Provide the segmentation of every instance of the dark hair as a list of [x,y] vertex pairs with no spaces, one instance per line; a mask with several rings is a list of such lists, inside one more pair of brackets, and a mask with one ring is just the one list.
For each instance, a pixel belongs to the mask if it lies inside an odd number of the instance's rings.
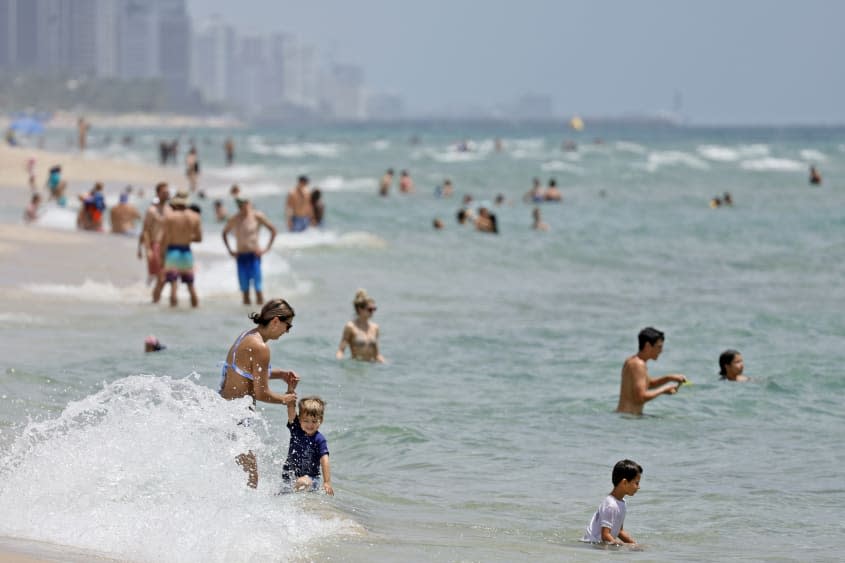
[[719,357],[719,373],[724,379],[727,375],[726,366],[733,362],[735,357],[741,353],[736,350],[732,349],[724,350]]
[[298,178],[298,182],[303,183],[308,183],[309,181],[308,177],[305,175],[300,175]]
[[557,185],[556,182],[557,181],[553,178],[551,178],[548,183],[549,186],[553,187]]
[[643,349],[646,343],[653,345],[656,345],[658,341],[665,340],[664,333],[652,327],[646,327],[640,331],[638,336],[639,346],[639,350]]
[[630,481],[643,473],[643,468],[637,463],[627,458],[616,463],[612,472],[612,483],[615,488],[623,479]]
[[461,209],[457,212],[456,217],[458,222],[462,224],[466,221],[467,215],[467,213],[465,209]]
[[319,188],[315,188],[311,193],[311,203],[315,203],[319,201],[321,197],[321,191]]
[[392,168],[390,168],[386,170],[386,173],[392,175],[394,174],[394,169]]
[[289,323],[295,317],[295,311],[286,300],[280,298],[271,300],[264,305],[260,313],[252,313],[248,316],[256,324],[266,326],[274,318],[279,317],[280,319]]

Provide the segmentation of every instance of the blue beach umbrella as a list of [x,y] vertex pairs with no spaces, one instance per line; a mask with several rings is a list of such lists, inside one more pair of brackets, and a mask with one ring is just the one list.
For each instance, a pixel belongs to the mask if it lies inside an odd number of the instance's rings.
[[44,125],[40,120],[30,117],[20,117],[12,122],[10,126],[11,129],[19,133],[26,135],[36,135],[43,134],[45,129]]

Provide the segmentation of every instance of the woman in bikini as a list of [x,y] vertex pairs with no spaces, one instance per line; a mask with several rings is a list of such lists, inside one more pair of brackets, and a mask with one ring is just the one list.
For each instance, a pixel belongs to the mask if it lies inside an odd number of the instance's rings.
[[[249,316],[257,326],[242,333],[229,350],[222,368],[219,392],[224,399],[231,400],[249,396],[255,401],[287,405],[291,403],[295,404],[297,399],[294,389],[300,378],[295,372],[271,368],[268,341],[277,339],[290,331],[295,313],[291,306],[283,299],[273,299],[264,305],[260,313],[253,313]],[[257,487],[258,473],[255,455],[252,451],[237,456],[237,462],[248,474],[248,485],[253,488]],[[280,394],[270,390],[269,379],[282,379],[289,385],[286,394]],[[249,424],[247,419],[240,424]]]
[[375,302],[363,289],[359,289],[356,293],[353,303],[357,318],[346,323],[336,355],[337,359],[343,359],[346,346],[349,346],[352,359],[384,363],[385,359],[379,352],[378,344],[379,332],[379,326],[370,320],[377,308]]

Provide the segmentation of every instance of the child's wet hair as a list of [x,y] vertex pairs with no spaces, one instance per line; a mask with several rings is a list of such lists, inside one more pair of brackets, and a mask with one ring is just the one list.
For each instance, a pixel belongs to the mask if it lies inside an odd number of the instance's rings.
[[299,417],[307,416],[314,417],[321,421],[323,420],[325,407],[325,402],[320,396],[307,396],[299,400]]
[[643,472],[643,468],[637,463],[627,458],[616,463],[613,469],[612,476],[612,483],[615,488],[623,479],[626,480],[631,481]]

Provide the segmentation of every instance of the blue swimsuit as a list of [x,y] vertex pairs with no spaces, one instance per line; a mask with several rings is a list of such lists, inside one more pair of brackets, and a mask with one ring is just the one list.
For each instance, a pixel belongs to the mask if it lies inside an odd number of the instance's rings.
[[[225,361],[220,363],[222,367],[221,372],[221,376],[218,393],[222,394],[228,369],[231,368],[234,372],[242,377],[251,381],[254,381],[254,376],[250,373],[245,371],[238,366],[236,362],[236,353],[242,340],[253,328],[242,333],[237,340],[233,348],[231,365]],[[272,371],[271,367],[268,363],[268,373]]]

